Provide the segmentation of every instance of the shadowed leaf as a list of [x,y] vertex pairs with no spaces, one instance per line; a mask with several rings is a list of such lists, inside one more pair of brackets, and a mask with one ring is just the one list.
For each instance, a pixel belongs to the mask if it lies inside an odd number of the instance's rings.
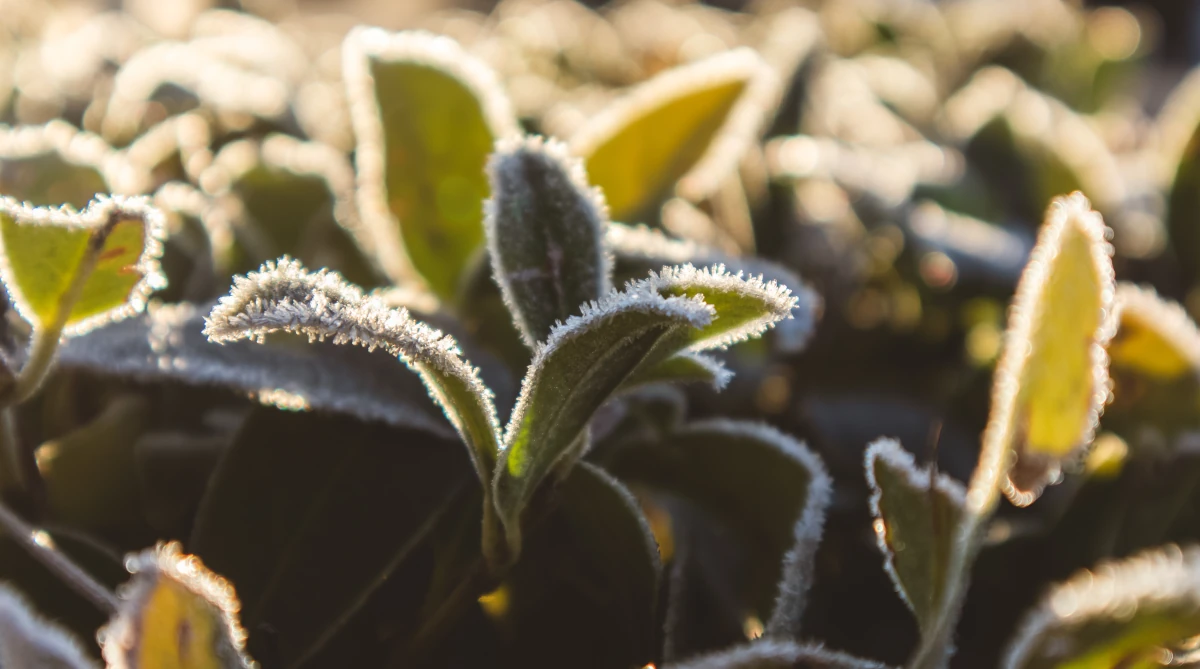
[[1102,563],[1091,570],[1081,571],[1068,580],[1053,587],[1024,621],[1000,665],[1008,669],[1029,669],[1067,667],[1082,669],[1107,669],[1113,667],[1147,668],[1161,666],[1166,655],[1164,648],[1200,634],[1200,550],[1194,547],[1181,548],[1172,545],[1159,549],[1146,551],[1124,560]]
[[371,226],[396,230],[378,251],[384,268],[396,284],[418,273],[440,298],[452,300],[469,260],[484,240],[482,203],[490,192],[484,168],[495,141],[518,133],[513,111],[488,66],[465,53],[453,40],[421,32],[390,33],[377,28],[358,28],[347,34],[343,51],[344,76],[357,143],[356,162],[360,210]]
[[66,122],[55,120],[41,126],[0,127],[0,194],[31,205],[56,207],[64,205],[79,209],[85,207],[97,193],[109,192],[113,188],[108,179],[120,159],[104,140],[90,133],[79,131]]
[[599,299],[611,289],[611,268],[603,240],[608,216],[602,195],[588,185],[581,163],[567,153],[566,147],[554,140],[533,137],[499,143],[487,166],[493,195],[485,205],[485,220],[494,277],[529,348],[546,339],[555,323],[577,314],[581,305]]
[[944,475],[932,472],[929,467],[918,467],[912,455],[895,440],[881,439],[870,445],[865,456],[865,468],[867,480],[872,489],[871,502],[877,540],[885,558],[885,567],[899,594],[912,611],[923,629],[932,623],[944,594],[948,565],[954,539],[962,519],[965,490],[961,484]]
[[[163,222],[161,213],[141,199],[116,197],[96,200],[80,214],[60,209],[32,208],[8,199],[0,199],[0,272],[10,297],[21,315],[36,328],[49,327],[58,317],[63,301],[75,298],[65,323],[64,334],[71,336],[128,316],[142,309],[150,292],[165,286],[165,279],[159,268],[158,259],[162,251]],[[72,284],[80,270],[88,272],[77,295],[69,296]],[[85,267],[91,254],[90,247],[98,250],[93,267]]]
[[696,382],[708,384],[715,390],[720,391],[727,385],[733,374],[721,361],[711,356],[699,353],[684,353],[669,358],[651,367],[637,372],[622,385],[622,390],[653,383]]
[[764,640],[681,663],[665,665],[670,669],[889,669],[884,664],[858,658],[839,652],[826,649],[819,645],[800,645],[792,642]]
[[43,669],[89,669],[95,664],[86,655],[79,640],[58,625],[41,617],[21,595],[6,584],[0,581],[0,666],[18,668],[25,667]]

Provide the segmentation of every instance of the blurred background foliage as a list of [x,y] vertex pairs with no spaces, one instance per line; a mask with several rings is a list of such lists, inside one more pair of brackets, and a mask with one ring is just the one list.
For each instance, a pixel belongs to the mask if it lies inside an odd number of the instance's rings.
[[[861,455],[869,440],[888,435],[962,481],[974,466],[1008,302],[1050,197],[1079,188],[1113,228],[1118,279],[1148,284],[1200,316],[1200,70],[1200,7],[1184,0],[1105,6],[1054,0],[763,0],[704,4],[645,0],[587,4],[566,0],[449,3],[438,0],[310,0],[47,2],[0,0],[0,122],[0,191],[37,204],[85,204],[94,192],[149,193],[171,220],[163,263],[171,282],[159,301],[206,303],[227,292],[231,277],[285,253],[386,293],[458,336],[498,396],[502,418],[511,406],[523,361],[497,329],[508,316],[487,301],[449,320],[435,298],[396,287],[359,249],[352,159],[355,143],[341,78],[341,39],[354,24],[425,29],[450,36],[496,70],[526,131],[566,137],[625,89],[666,69],[739,46],[757,49],[784,82],[759,142],[746,149],[735,175],[698,198],[682,193],[637,220],[730,257],[758,256],[791,268],[825,296],[823,321],[803,353],[757,341],[735,347],[724,356],[737,375],[728,389],[689,388],[685,405],[670,394],[638,415],[613,416],[612,432],[665,429],[667,411],[763,419],[804,440],[824,458],[836,482],[805,632],[835,647],[891,663],[904,661],[917,630],[881,568],[867,507]],[[443,448],[429,432],[404,431],[405,452],[380,455],[374,443],[396,439],[379,426],[259,408],[237,392],[163,381],[126,381],[74,357],[67,347],[59,370],[36,401],[20,409],[23,438],[38,444],[49,505],[30,504],[67,551],[105,575],[120,554],[163,538],[189,539],[210,473],[234,440],[285,438],[297,445],[295,462],[254,464],[245,486],[273,490],[272,513],[324,486],[322,518],[370,544],[381,526],[418,522],[440,480],[456,480],[467,468],[460,448]],[[1005,508],[992,525],[959,630],[955,667],[991,667],[1019,617],[1046,585],[1104,557],[1200,536],[1200,367],[1158,380],[1114,366],[1115,394],[1089,465],[1028,509]],[[394,602],[421,596],[424,585],[400,574],[373,596],[362,623],[327,652],[375,652],[367,642],[410,627]],[[250,607],[251,651],[266,667],[281,665],[267,609]],[[755,631],[754,621],[710,618],[692,650],[719,648]],[[29,593],[42,610],[73,623],[82,607],[70,593],[49,585]],[[350,549],[313,530],[285,550],[321,553],[331,567]],[[27,585],[37,567],[0,542],[0,574]],[[562,621],[538,620],[534,630],[488,627],[486,602],[468,623],[495,635],[553,634]],[[354,444],[338,453],[340,471],[369,471],[374,485],[352,477],[323,478],[327,442]],[[321,356],[283,343],[277,354],[302,366]],[[372,367],[353,351],[335,354],[366,380]],[[268,605],[291,616],[307,604],[278,600]],[[388,518],[377,509],[406,506],[405,518]],[[258,397],[262,403],[288,407],[289,397]],[[221,573],[220,549],[204,560]],[[182,337],[164,320],[162,337]],[[436,564],[436,547],[418,558]]]

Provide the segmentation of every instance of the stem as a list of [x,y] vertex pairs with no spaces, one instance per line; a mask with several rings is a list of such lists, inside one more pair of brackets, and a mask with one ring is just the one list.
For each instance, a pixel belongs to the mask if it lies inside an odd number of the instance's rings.
[[45,539],[40,538],[44,533],[27,524],[4,504],[0,502],[0,527],[32,556],[105,614],[109,616],[116,614],[119,608],[119,601],[114,593],[98,582],[60,552],[45,543]]
[[0,409],[0,454],[3,458],[2,467],[0,471],[0,481],[5,489],[12,487],[18,489],[25,489],[28,485],[27,466],[25,453],[21,446],[15,424],[15,420],[11,408]]

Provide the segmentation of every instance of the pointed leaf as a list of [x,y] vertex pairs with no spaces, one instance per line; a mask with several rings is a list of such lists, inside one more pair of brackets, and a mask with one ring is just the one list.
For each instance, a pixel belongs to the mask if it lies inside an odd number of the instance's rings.
[[983,441],[979,471],[1004,477],[1010,448],[1017,458],[1001,487],[1010,500],[1022,506],[1034,502],[1046,484],[1056,480],[1064,462],[1071,462],[1090,442],[1108,393],[1107,357],[1104,350],[1116,327],[1115,288],[1110,245],[1105,241],[1108,231],[1100,215],[1091,210],[1088,200],[1078,193],[1054,201],[1013,299],[1003,352],[995,370],[991,413]]
[[[372,594],[385,585],[400,588],[408,615],[416,615],[429,577],[428,540],[461,495],[478,489],[471,481],[473,474],[461,450],[424,432],[398,430],[345,417],[292,413],[263,408],[253,411],[216,468],[196,516],[189,548],[236,585],[243,604],[242,620],[251,634],[249,649],[256,655],[276,655],[281,666],[299,666],[344,628]],[[479,497],[474,498],[474,535],[478,541]]]
[[589,186],[581,162],[569,155],[565,146],[551,138],[530,137],[499,143],[487,166],[493,196],[485,204],[485,222],[494,277],[529,348],[545,340],[554,325],[578,313],[580,305],[599,299],[611,290],[611,264],[603,242],[607,218],[606,205],[599,191]]
[[1171,546],[1147,551],[1121,561],[1104,562],[1091,570],[1084,570],[1052,588],[1026,618],[1000,664],[1007,669],[1027,669],[1065,667],[1084,669],[1107,669],[1113,667],[1155,667],[1171,656],[1163,649],[1200,634],[1200,548]]
[[331,344],[308,347],[260,346],[250,342],[231,342],[222,346],[210,342],[204,334],[206,308],[182,302],[174,305],[151,305],[145,314],[67,341],[59,350],[58,364],[61,369],[79,369],[106,376],[128,377],[143,383],[177,382],[192,385],[224,387],[268,405],[295,410],[308,410],[338,413],[449,437],[453,434],[417,377],[387,365],[380,366],[377,357],[365,351],[336,348]]
[[77,209],[86,206],[96,194],[113,191],[109,179],[120,159],[104,140],[90,133],[80,131],[64,121],[56,120],[41,126],[0,127],[0,194],[31,205],[56,207],[66,205]]
[[741,258],[688,241],[672,239],[657,231],[643,225],[631,226],[610,222],[606,235],[606,243],[615,256],[617,274],[622,278],[635,279],[669,265],[693,264],[698,267],[721,264],[734,273],[743,272],[748,275],[761,275],[766,282],[774,282],[791,290],[796,302],[792,310],[792,318],[777,323],[772,343],[780,353],[793,353],[802,350],[814,331],[822,310],[822,298],[790,270],[771,262],[753,257]]
[[[75,298],[65,321],[64,335],[72,336],[126,317],[144,308],[147,296],[154,290],[165,286],[165,279],[159,268],[158,259],[162,252],[163,223],[162,214],[143,199],[115,197],[96,200],[80,213],[57,209],[32,208],[8,199],[0,199],[0,273],[11,300],[20,314],[36,328],[51,327],[59,317],[63,301]],[[88,272],[76,295],[68,295],[80,271]],[[94,265],[90,267],[86,260],[94,257]]]
[[696,297],[662,297],[638,284],[583,306],[581,314],[556,327],[535,354],[505,433],[502,454],[493,485],[495,502],[515,558],[520,546],[520,517],[532,495],[553,469],[568,471],[572,462],[562,461],[582,433],[594,413],[633,372],[642,367],[648,367],[684,348],[691,330],[709,325],[714,310]]
[[[722,522],[729,531],[739,536],[750,552],[744,607],[764,619],[773,610],[794,609],[788,615],[798,615],[812,569],[812,559],[820,537],[832,485],[819,458],[804,445],[770,427],[760,424],[717,419],[687,424],[658,439],[626,444],[610,455],[609,469],[619,478],[633,485],[671,494],[690,503]],[[781,594],[779,583],[788,583]]]
[[932,622],[945,590],[947,570],[955,536],[962,520],[965,491],[963,485],[945,475],[932,472],[929,467],[918,467],[912,455],[894,439],[879,439],[868,448],[865,455],[865,471],[872,493],[870,500],[877,540],[885,558],[885,569],[901,597],[913,612],[921,628],[927,628]]
[[716,315],[711,324],[690,334],[689,350],[700,351],[725,347],[760,335],[780,321],[792,318],[792,311],[798,304],[799,298],[792,296],[790,289],[773,281],[764,281],[761,276],[743,277],[741,273],[730,275],[722,264],[699,270],[690,264],[675,267],[665,267],[642,282],[646,288],[665,296],[700,297],[715,309]]
[[572,469],[555,493],[558,505],[550,517],[529,535],[527,548],[505,584],[511,598],[510,610],[503,623],[513,627],[513,639],[507,645],[513,654],[498,662],[505,666],[549,666],[566,657],[573,657],[574,666],[591,667],[642,666],[655,660],[658,651],[657,614],[661,568],[658,548],[636,500],[624,486],[603,471],[585,462]]
[[819,645],[801,645],[786,641],[768,641],[764,640],[699,658],[679,664],[667,665],[668,669],[889,669],[884,664],[858,658],[840,652],[828,650]]
[[133,576],[121,593],[121,607],[116,615],[98,634],[109,669],[140,669],[148,666],[166,669],[186,669],[197,666],[207,666],[235,668],[258,666],[243,652],[246,634],[238,619],[240,604],[230,583],[207,569],[198,557],[183,554],[177,541],[127,556],[126,565]]
[[95,665],[83,650],[81,642],[69,632],[56,624],[41,617],[23,597],[5,583],[0,582],[0,666],[17,668],[72,669],[88,669]]
[[[570,143],[573,153],[584,157],[589,178],[604,191],[613,219],[631,220],[648,214],[670,196],[678,181],[688,175],[703,159],[724,162],[724,169],[713,165],[710,169],[722,174],[740,158],[740,152],[720,145],[721,133],[727,130],[736,105],[756,79],[771,74],[759,56],[749,49],[738,49],[668,71],[640,85],[593,119],[573,136]],[[713,148],[726,148],[726,154],[720,158],[706,159],[706,154]],[[750,123],[742,132],[753,133],[755,123]]]
[[455,339],[411,318],[407,310],[390,309],[379,297],[365,296],[359,288],[345,282],[339,274],[322,270],[310,274],[299,262],[286,258],[264,264],[259,272],[236,278],[232,292],[218,303],[206,321],[205,333],[211,341],[221,343],[245,339],[261,339],[270,332],[283,331],[307,335],[311,341],[329,339],[335,344],[353,344],[371,349],[380,348],[395,356],[419,374],[433,399],[440,405],[467,446],[481,481],[488,486],[498,453],[498,426],[491,392],[482,383],[477,369],[462,359]]
[[519,133],[514,115],[489,66],[465,53],[453,40],[421,32],[389,33],[377,28],[358,28],[346,35],[343,52],[344,77],[357,144],[356,157],[360,210],[371,225],[397,230],[379,250],[385,270],[397,284],[417,271],[440,298],[452,300],[469,260],[484,240],[482,203],[489,192],[484,166],[496,140]]

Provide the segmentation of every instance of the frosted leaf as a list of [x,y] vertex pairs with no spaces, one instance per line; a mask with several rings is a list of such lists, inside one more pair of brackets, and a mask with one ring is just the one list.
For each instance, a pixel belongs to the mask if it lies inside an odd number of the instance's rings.
[[79,130],[62,120],[54,120],[44,125],[11,127],[0,125],[0,193],[19,201],[39,206],[68,206],[82,209],[97,193],[130,192],[118,188],[123,165],[123,157],[98,136]]
[[682,663],[666,665],[668,669],[889,669],[886,665],[873,661],[861,659],[841,652],[829,650],[818,644],[801,645],[788,641],[764,640],[704,656]]
[[567,152],[566,146],[552,139],[526,137],[499,142],[487,165],[492,196],[485,204],[485,226],[495,279],[527,345],[532,348],[545,339],[555,323],[574,315],[582,304],[599,298],[611,290],[611,262],[604,245],[604,231],[608,223],[607,208],[601,193],[589,185],[581,162]]
[[305,335],[311,340],[362,346],[370,350],[380,348],[397,357],[420,375],[432,398],[438,403],[467,445],[480,479],[488,484],[498,452],[498,424],[490,390],[482,383],[477,369],[462,359],[456,340],[410,317],[408,311],[389,308],[380,297],[363,295],[363,291],[327,269],[309,273],[299,262],[286,257],[264,264],[260,270],[235,279],[230,295],[222,298],[206,320],[205,334],[214,342],[222,343],[244,339],[262,340],[269,332],[284,331]]
[[635,284],[582,307],[581,313],[556,326],[545,343],[536,350],[503,438],[503,451],[493,484],[496,506],[514,557],[519,553],[521,537],[520,515],[534,493],[552,471],[568,472],[572,463],[563,458],[582,455],[572,448],[594,413],[631,374],[673,355],[685,347],[690,331],[710,324],[715,311],[699,297],[664,297]]
[[453,435],[437,409],[429,403],[426,390],[415,377],[389,365],[379,366],[377,358],[362,351],[326,347],[312,348],[258,346],[250,342],[231,342],[223,346],[212,344],[204,334],[206,307],[183,303],[172,305],[151,305],[145,314],[67,341],[59,350],[58,364],[62,369],[84,369],[96,374],[126,377],[148,383],[171,381],[194,385],[218,386],[242,393],[264,404],[351,415],[366,420],[381,421],[397,427],[424,430],[447,438]]
[[207,569],[197,556],[183,554],[179,542],[170,542],[126,557],[126,566],[133,577],[119,591],[121,603],[115,616],[97,633],[108,669],[141,669],[145,667],[169,667],[189,657],[228,669],[258,666],[244,651],[247,634],[239,622],[240,605],[232,584]]
[[719,359],[700,353],[683,353],[667,359],[652,367],[636,373],[621,385],[623,391],[643,385],[656,383],[700,382],[708,384],[716,391],[722,391],[734,375]]
[[955,537],[962,519],[965,496],[964,485],[942,474],[934,474],[930,467],[918,467],[912,455],[893,439],[880,439],[869,446],[864,457],[867,481],[872,491],[870,502],[877,542],[885,558],[884,566],[898,593],[915,615],[922,630],[931,624],[941,602],[947,580],[946,573]]
[[80,641],[63,628],[37,614],[30,603],[7,584],[0,582],[0,666],[18,668],[24,667],[43,669],[90,669],[97,666],[86,654]]
[[[148,294],[167,285],[159,264],[164,234],[163,215],[144,198],[100,197],[79,213],[67,209],[30,207],[7,198],[0,198],[0,276],[18,313],[37,328],[50,327],[58,319],[65,300],[72,300],[62,333],[72,337],[144,310]],[[80,270],[88,272],[74,295],[68,295]],[[89,268],[87,258],[95,256]]]
[[1121,666],[1148,666],[1170,658],[1168,647],[1200,634],[1200,549],[1194,546],[1182,548],[1169,546],[1145,551],[1123,560],[1103,562],[1090,570],[1082,570],[1066,581],[1052,587],[1026,617],[1008,648],[1000,665],[1007,669],[1047,669],[1068,665],[1085,669],[1098,669]]
[[1187,373],[1200,374],[1200,330],[1179,303],[1162,298],[1151,288],[1142,288],[1126,282],[1118,282],[1115,298],[1120,309],[1119,326],[1107,349],[1112,368],[1122,368],[1163,381],[1177,378]]

